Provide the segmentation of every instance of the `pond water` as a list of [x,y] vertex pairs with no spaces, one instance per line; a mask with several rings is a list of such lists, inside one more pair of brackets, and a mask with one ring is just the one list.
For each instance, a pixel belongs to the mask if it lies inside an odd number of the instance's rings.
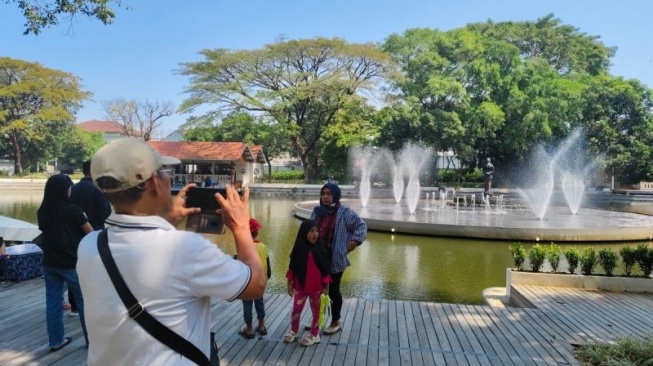
[[[372,299],[391,299],[473,304],[483,304],[482,292],[485,288],[505,286],[505,269],[513,266],[508,248],[511,243],[503,241],[442,238],[407,235],[394,235],[378,232],[369,232],[366,242],[349,256],[352,266],[347,269],[343,277],[342,291],[345,296]],[[280,197],[264,197],[252,196],[250,200],[251,216],[259,220],[264,227],[260,232],[259,239],[266,244],[271,259],[272,275],[267,291],[280,294],[285,293],[285,275],[291,250],[300,222],[293,214],[294,204],[305,199]],[[36,211],[42,199],[42,191],[4,192],[0,199],[0,215],[36,223]],[[228,253],[235,253],[235,247],[231,234],[205,236],[216,242],[219,248]],[[618,251],[620,244],[601,244],[593,246],[600,248],[608,246]],[[527,249],[533,243],[523,243]],[[559,268],[567,268],[563,261]],[[576,245],[580,249],[588,245]]]

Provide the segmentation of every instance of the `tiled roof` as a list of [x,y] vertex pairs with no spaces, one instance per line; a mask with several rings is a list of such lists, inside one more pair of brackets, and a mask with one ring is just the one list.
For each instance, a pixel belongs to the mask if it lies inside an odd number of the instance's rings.
[[78,127],[88,132],[116,133],[123,134],[123,131],[121,127],[117,122],[113,121],[90,120],[78,124]]
[[229,161],[248,160],[252,159],[252,155],[247,145],[243,142],[180,142],[158,141],[148,141],[149,144],[162,155],[175,157],[181,160],[200,160]]
[[264,163],[268,162],[263,152],[263,146],[261,145],[257,145],[252,147],[251,148],[252,157],[253,155],[255,157],[255,161],[259,163]]

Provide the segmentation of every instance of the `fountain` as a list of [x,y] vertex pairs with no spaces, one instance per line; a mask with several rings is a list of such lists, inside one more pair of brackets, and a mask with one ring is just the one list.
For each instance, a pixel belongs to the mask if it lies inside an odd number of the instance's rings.
[[[408,184],[406,188],[406,196],[409,214],[414,215],[420,199],[421,189],[419,179],[421,172],[424,172],[424,168],[430,161],[430,157],[432,156],[432,152],[429,148],[424,148],[418,145],[410,144],[403,148],[399,156],[399,166],[404,168],[408,175]],[[397,175],[399,168],[395,168],[395,175]],[[400,181],[395,177],[394,182]],[[397,200],[396,195],[394,200]]]
[[[585,181],[599,160],[589,162],[584,153],[581,132],[575,131],[549,154],[541,145],[534,150],[530,170],[520,175],[530,178],[520,183],[524,188],[513,190],[494,189],[496,195],[484,197],[482,188],[459,191],[440,191],[433,187],[421,187],[420,179],[431,173],[432,150],[415,145],[408,145],[395,157],[385,148],[365,148],[355,149],[352,155],[352,162],[360,177],[360,202],[356,199],[342,200],[359,213],[371,230],[388,231],[423,235],[498,239],[515,241],[546,242],[561,242],[651,240],[653,229],[653,217],[639,214],[601,210],[581,207],[585,193]],[[307,201],[296,205],[295,215],[304,218],[308,218],[316,201]],[[393,184],[392,190],[381,188],[387,184]],[[373,187],[377,192],[374,199],[370,199]]]

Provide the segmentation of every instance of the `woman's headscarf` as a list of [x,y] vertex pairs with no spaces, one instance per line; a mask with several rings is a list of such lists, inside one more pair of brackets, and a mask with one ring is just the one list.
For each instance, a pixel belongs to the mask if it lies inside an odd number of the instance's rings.
[[69,204],[68,189],[74,184],[69,176],[62,174],[58,174],[50,177],[47,181],[45,187],[43,200],[37,212],[37,216],[39,228],[44,233],[52,231],[57,217],[62,209]]
[[319,239],[314,245],[308,241],[307,236],[312,227],[317,227],[316,221],[310,220],[305,220],[301,223],[290,257],[290,263],[289,267],[299,282],[300,285],[303,289],[306,276],[308,257],[308,253],[311,253],[323,277],[330,273],[330,257],[326,248]]
[[326,206],[322,201],[320,197],[320,205],[314,209],[314,211],[317,217],[322,217],[326,215],[338,211],[336,210],[340,207],[341,191],[337,184],[334,182],[329,181],[321,188],[320,192],[320,196],[322,192],[325,188],[329,189],[332,195],[333,199],[333,204]]

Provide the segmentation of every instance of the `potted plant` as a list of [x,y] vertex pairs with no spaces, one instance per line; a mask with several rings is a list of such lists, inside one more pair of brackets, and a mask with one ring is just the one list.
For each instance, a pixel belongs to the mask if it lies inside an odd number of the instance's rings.
[[587,275],[591,275],[595,266],[597,262],[597,258],[596,251],[591,247],[587,247],[582,250],[579,257],[581,269],[582,274]]
[[598,261],[607,276],[612,276],[613,272],[617,265],[618,260],[617,253],[613,252],[611,248],[604,248],[599,251],[598,256]]
[[624,246],[618,251],[622,259],[624,266],[625,276],[630,277],[631,276],[633,267],[637,262],[637,252],[635,248],[628,246]]
[[559,246],[554,243],[551,243],[547,249],[547,258],[551,266],[552,270],[554,273],[558,271],[558,269],[561,257],[561,251]]

